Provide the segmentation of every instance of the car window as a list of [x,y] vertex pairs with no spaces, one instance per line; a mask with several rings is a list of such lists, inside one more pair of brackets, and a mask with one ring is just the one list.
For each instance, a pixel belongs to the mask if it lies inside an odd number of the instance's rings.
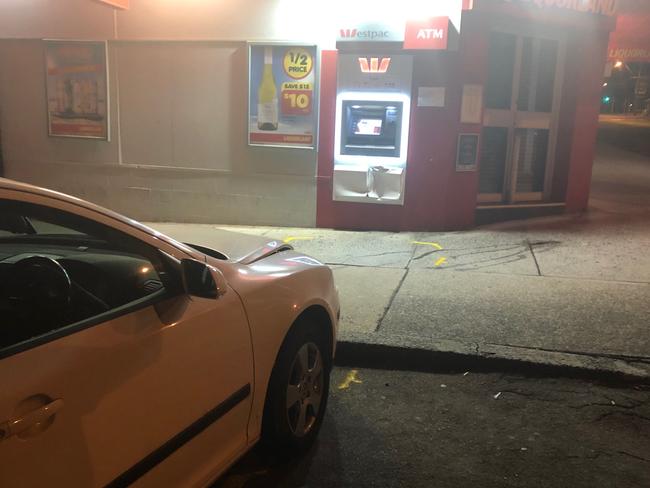
[[52,208],[8,200],[0,200],[0,312],[2,319],[0,326],[0,351],[75,325],[81,324],[128,309],[130,304],[148,303],[148,298],[161,297],[171,290],[170,272],[165,268],[158,250],[128,235],[88,219]]
[[58,225],[52,222],[44,221],[40,219],[32,217],[29,220],[34,230],[37,235],[84,235],[83,233],[77,230],[67,227],[63,225]]

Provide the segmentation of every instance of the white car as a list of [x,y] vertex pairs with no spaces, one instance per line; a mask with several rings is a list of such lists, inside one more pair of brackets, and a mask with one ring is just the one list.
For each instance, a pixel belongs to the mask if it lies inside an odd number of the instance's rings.
[[218,250],[178,242],[132,220],[79,199],[0,178],[0,487],[207,486],[260,439],[280,448],[295,451],[307,448],[317,435],[326,407],[330,370],[336,344],[339,304],[330,268],[282,243],[218,230]]

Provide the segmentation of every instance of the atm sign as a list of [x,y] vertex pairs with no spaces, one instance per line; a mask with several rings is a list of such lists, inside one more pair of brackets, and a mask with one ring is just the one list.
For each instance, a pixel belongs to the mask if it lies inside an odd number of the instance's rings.
[[434,17],[420,21],[411,21],[407,22],[403,47],[406,49],[447,50],[448,41],[449,21],[449,17]]

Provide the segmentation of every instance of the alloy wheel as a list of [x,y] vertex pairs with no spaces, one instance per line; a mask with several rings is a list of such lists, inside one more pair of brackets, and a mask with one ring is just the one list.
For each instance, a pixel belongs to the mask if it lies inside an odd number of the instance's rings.
[[323,363],[320,351],[316,344],[308,341],[299,349],[291,365],[286,395],[287,419],[292,433],[298,437],[303,437],[311,431],[316,423],[322,402],[323,388]]

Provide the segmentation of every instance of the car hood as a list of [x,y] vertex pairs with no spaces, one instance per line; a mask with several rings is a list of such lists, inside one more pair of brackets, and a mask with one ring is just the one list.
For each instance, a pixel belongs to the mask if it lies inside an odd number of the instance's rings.
[[201,236],[200,238],[186,244],[203,253],[218,259],[225,259],[243,264],[249,264],[281,251],[291,250],[292,246],[277,240],[218,229],[211,229],[209,234]]

